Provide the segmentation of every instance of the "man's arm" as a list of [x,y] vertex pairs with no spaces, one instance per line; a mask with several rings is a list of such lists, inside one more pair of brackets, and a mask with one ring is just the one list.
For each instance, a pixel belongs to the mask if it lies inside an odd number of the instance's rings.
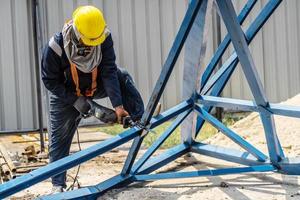
[[67,90],[64,84],[64,72],[62,68],[61,67],[60,60],[61,58],[47,45],[43,53],[42,62],[42,67],[41,72],[42,80],[46,88],[54,94],[61,98],[61,100],[68,104],[73,105],[76,100],[77,100],[77,96],[69,90]]
[[100,69],[100,74],[103,84],[103,86],[114,108],[115,108],[122,105],[122,100],[120,87],[117,72],[117,67],[115,63],[116,58],[113,46],[113,42],[110,34],[106,39],[102,45],[102,60],[100,64],[101,68]]
[[100,66],[101,66],[100,71],[100,76],[101,76],[104,88],[115,110],[118,120],[118,121],[121,125],[122,121],[122,117],[128,116],[128,112],[124,110],[122,103],[122,98],[121,93],[120,86],[117,73],[117,67],[115,63],[115,59],[116,59],[111,35],[109,35],[106,39],[102,45],[102,60]]

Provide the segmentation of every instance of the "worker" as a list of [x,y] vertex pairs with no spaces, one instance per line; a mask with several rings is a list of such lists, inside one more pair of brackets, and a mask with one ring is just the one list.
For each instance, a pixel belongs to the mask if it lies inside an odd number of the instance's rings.
[[[48,122],[49,144],[49,158],[51,163],[69,155],[72,139],[81,118],[79,117],[87,114],[91,108],[86,99],[95,99],[109,97],[119,123],[121,123],[123,117],[129,116],[135,121],[140,119],[144,111],[144,105],[140,94],[136,88],[132,79],[126,70],[117,67],[115,61],[116,57],[113,45],[113,40],[102,13],[99,9],[93,6],[81,6],[74,11],[71,20],[64,24],[62,31],[54,35],[50,40],[44,50],[42,60],[42,67],[41,74],[43,82],[48,91],[49,97],[49,117]],[[52,193],[62,192],[66,186],[66,172],[52,176]]]

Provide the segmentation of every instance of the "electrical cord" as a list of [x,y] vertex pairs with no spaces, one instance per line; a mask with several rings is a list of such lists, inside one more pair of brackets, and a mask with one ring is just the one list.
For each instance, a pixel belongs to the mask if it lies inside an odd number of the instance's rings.
[[[67,175],[73,179],[73,183],[65,190],[67,191],[74,190],[75,184],[76,182],[79,189],[81,187],[78,180],[78,176],[80,169],[81,165],[79,163],[75,177],[73,177],[69,175]],[[81,151],[81,146],[79,136],[78,126],[81,119],[84,118],[88,117],[90,115],[84,116],[86,115],[81,115],[75,120],[77,124],[76,123],[77,127],[76,131],[77,133],[77,140],[79,151]],[[128,118],[127,120],[128,126],[133,126],[133,120],[132,122],[131,118]],[[123,120],[123,124],[125,124],[124,122]]]
[[[78,165],[77,171],[75,175],[75,177],[73,177],[69,175],[69,176],[73,178],[73,183],[65,190],[67,191],[74,190],[75,183],[77,182],[78,189],[79,187],[80,189],[80,185],[78,180],[78,176],[80,169],[81,165]],[[79,134],[78,127],[76,131],[77,133],[77,140],[79,151],[81,151],[81,147],[80,143]]]
[[[80,169],[81,165],[79,163],[77,170],[77,171],[75,175],[75,177],[73,177],[69,175],[67,175],[73,179],[73,183],[65,190],[67,191],[74,190],[75,184],[77,181],[77,185],[79,189],[81,187],[78,180],[78,176]],[[81,119],[81,116],[79,116],[76,121],[77,121],[77,127],[76,131],[77,135],[77,142],[79,151],[83,150],[81,148],[81,146],[79,136],[78,125]]]
[[[72,176],[67,174],[68,177],[72,179],[72,181],[76,180],[74,181],[78,184],[77,185],[79,184],[78,179],[76,179]],[[69,189],[69,188],[68,187],[68,189]],[[67,190],[66,189],[66,191],[67,191]]]

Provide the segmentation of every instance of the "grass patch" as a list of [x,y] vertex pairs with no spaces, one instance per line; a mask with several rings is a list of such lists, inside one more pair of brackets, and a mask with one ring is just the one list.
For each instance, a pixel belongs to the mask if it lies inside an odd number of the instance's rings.
[[226,126],[230,126],[234,124],[236,122],[248,116],[251,112],[236,112],[234,113],[224,113],[222,121]]
[[[172,121],[169,121],[153,129],[154,132],[150,132],[145,138],[144,141],[144,145],[147,147],[151,146],[151,144],[158,139],[163,132],[172,124]],[[174,146],[178,144],[180,144],[181,140],[180,135],[180,127],[178,127],[164,143],[161,148],[169,148]],[[120,125],[114,125],[112,126],[108,126],[97,128],[97,131],[103,132],[114,136],[124,131],[123,127]],[[210,137],[216,133],[217,133],[217,131],[214,127],[207,123],[205,123],[203,128],[199,137],[199,140],[204,140]]]
[[113,136],[117,135],[122,132],[126,130],[127,129],[123,129],[122,125],[113,125],[111,126],[105,126],[98,128],[97,127],[97,131],[103,132]]
[[[159,126],[152,130],[156,133],[151,132],[145,137],[144,142],[143,144],[147,147],[151,146],[152,143],[158,139],[163,132],[172,124],[172,120],[167,122]],[[197,139],[197,141],[202,141],[214,135],[219,131],[209,123],[205,123]],[[180,133],[180,127],[178,127],[164,143],[161,148],[169,148],[174,146],[178,144],[180,144],[181,140]],[[225,113],[222,122],[227,126],[229,126],[233,124],[237,121],[247,116],[247,113]],[[103,132],[112,135],[116,135],[124,131],[126,129],[123,129],[121,125],[115,125],[113,126],[108,126],[97,128],[97,131]]]

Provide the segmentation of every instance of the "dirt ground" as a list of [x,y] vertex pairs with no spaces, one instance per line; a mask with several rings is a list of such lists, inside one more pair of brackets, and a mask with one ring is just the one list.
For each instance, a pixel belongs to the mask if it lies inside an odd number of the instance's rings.
[[[230,175],[223,176],[168,180],[132,184],[128,187],[110,191],[98,199],[103,200],[110,200],[114,199],[125,200],[151,200],[179,200],[192,199],[215,200],[250,200],[254,199],[279,200],[300,200],[300,176],[290,176],[274,173],[250,173],[246,174]],[[131,145],[127,144],[118,149],[98,157],[82,165],[80,169],[79,180],[81,186],[93,185],[102,181],[119,173],[122,168],[123,161],[126,157],[128,149]],[[300,119],[277,116],[275,118],[277,131],[283,148],[287,156],[300,156]],[[220,168],[234,166],[238,165],[195,154],[191,154],[180,158],[158,171],[191,171],[205,169]],[[238,122],[232,126],[233,130],[264,152],[267,152],[264,132],[258,115],[254,113]],[[39,196],[49,193],[51,186],[49,179],[32,187],[16,194],[11,199],[33,199]],[[238,149],[240,148],[227,138],[220,132],[205,142],[220,145]],[[92,134],[103,139],[110,137],[102,133],[87,133],[82,129],[81,134],[84,141],[84,137],[91,137]],[[283,103],[290,105],[300,105],[300,94]],[[76,167],[68,172],[72,177],[76,172]],[[85,148],[95,143],[85,143],[83,148]],[[68,176],[68,184],[72,184],[72,178]],[[74,152],[78,145],[74,144],[72,148]],[[158,154],[163,152],[159,150]]]

